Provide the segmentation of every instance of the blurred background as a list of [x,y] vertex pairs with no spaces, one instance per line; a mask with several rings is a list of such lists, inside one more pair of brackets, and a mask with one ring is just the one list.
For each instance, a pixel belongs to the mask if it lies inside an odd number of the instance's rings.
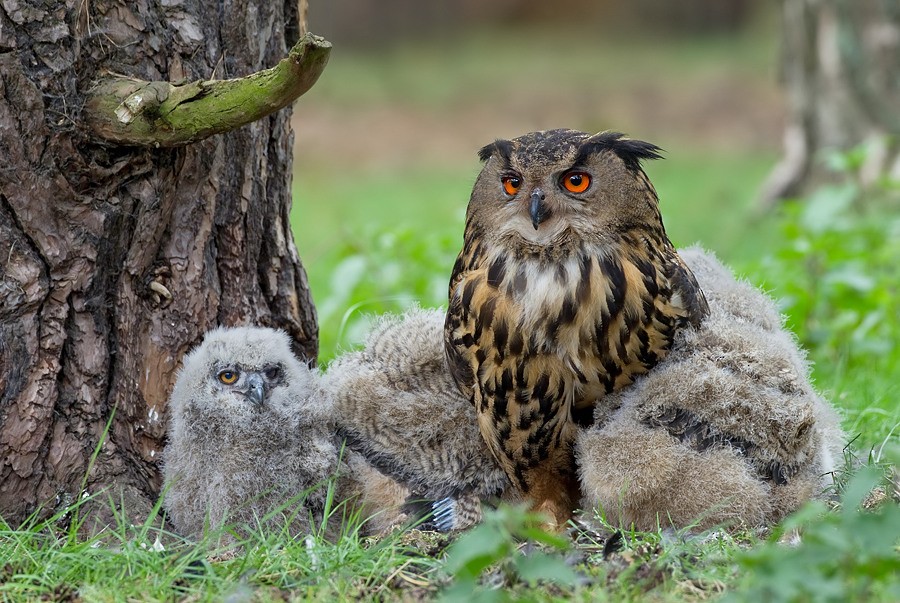
[[[900,18],[897,0],[789,0],[761,2],[746,0],[555,0],[454,0],[309,0],[308,28],[334,43],[330,62],[318,83],[295,104],[295,197],[292,217],[297,246],[307,270],[320,319],[322,363],[359,342],[373,315],[413,305],[444,306],[449,274],[462,240],[464,212],[472,183],[480,168],[475,150],[498,137],[511,138],[533,130],[566,127],[593,132],[610,129],[663,146],[667,158],[644,166],[658,190],[667,231],[678,247],[700,242],[779,299],[792,327],[813,351],[821,386],[838,396],[855,391],[852,366],[877,360],[900,381],[900,353],[892,350],[900,336],[896,257],[900,257],[896,151],[900,49]],[[900,393],[887,380],[859,404],[868,408]],[[868,73],[872,78],[853,84],[851,76]]]
[[[443,305],[452,261],[461,243],[464,211],[472,183],[480,168],[475,151],[497,137],[511,138],[533,130],[567,127],[592,132],[613,128],[664,147],[667,160],[646,166],[661,195],[667,228],[677,245],[700,241],[717,250],[732,248],[745,230],[743,214],[780,151],[784,106],[777,82],[778,13],[774,4],[744,1],[694,0],[676,3],[568,0],[551,3],[522,0],[437,2],[332,0],[324,2],[310,2],[309,28],[335,43],[330,63],[318,83],[295,107],[295,219],[298,249],[310,274],[322,322],[347,310],[356,279],[371,279],[369,304],[358,307],[363,313],[382,310],[381,298],[399,295],[415,296],[424,305]],[[419,257],[397,264],[366,246],[422,245],[439,269],[425,288],[402,281]],[[363,325],[354,319],[355,331],[345,334],[344,343],[353,343]],[[330,330],[323,327],[323,344],[329,347]],[[338,256],[349,261],[334,267]]]

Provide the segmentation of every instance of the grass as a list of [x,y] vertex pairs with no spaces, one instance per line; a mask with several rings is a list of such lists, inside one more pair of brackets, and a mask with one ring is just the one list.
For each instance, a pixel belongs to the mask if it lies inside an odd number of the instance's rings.
[[[723,595],[730,601],[896,601],[899,593],[897,537],[900,509],[894,502],[871,503],[870,489],[882,482],[883,466],[872,465],[852,476],[834,510],[813,502],[769,533],[753,531],[713,531],[694,535],[690,530],[619,531],[595,517],[595,528],[577,527],[566,538],[540,531],[537,517],[517,507],[501,506],[480,525],[453,541],[448,536],[414,530],[397,531],[380,538],[360,538],[357,521],[351,519],[336,540],[325,539],[326,524],[303,538],[259,528],[239,538],[240,549],[217,548],[218,531],[199,543],[190,543],[164,529],[155,515],[137,527],[122,521],[97,537],[78,537],[78,521],[60,528],[62,515],[14,529],[0,521],[0,601],[339,601],[362,600],[523,601],[703,601]],[[796,528],[805,534],[800,546],[788,547],[780,542]]]
[[[324,537],[326,525],[304,538],[292,539],[288,534],[258,529],[240,539],[241,550],[217,548],[218,531],[199,543],[188,542],[160,526],[159,517],[151,516],[143,525],[131,526],[123,520],[104,533],[85,539],[78,535],[78,520],[63,530],[59,527],[62,515],[14,529],[0,521],[0,600],[169,601],[182,599],[208,601],[282,600],[286,598],[327,601],[374,598],[391,588],[390,584],[430,570],[437,562],[403,539],[404,535],[398,532],[376,542],[359,538],[358,524],[351,520],[338,540],[331,542]],[[66,509],[65,513],[74,513],[78,509]]]

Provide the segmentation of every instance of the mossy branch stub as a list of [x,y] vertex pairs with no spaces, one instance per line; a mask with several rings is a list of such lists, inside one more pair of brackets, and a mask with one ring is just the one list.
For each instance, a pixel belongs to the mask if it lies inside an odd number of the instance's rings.
[[96,137],[118,144],[159,147],[176,147],[189,144],[219,133],[226,132],[262,118],[288,105],[312,87],[325,68],[332,45],[320,36],[305,34],[277,66],[236,79],[196,81],[181,85],[158,81],[151,82],[119,76],[109,77],[98,82],[91,90],[84,111],[84,120]]

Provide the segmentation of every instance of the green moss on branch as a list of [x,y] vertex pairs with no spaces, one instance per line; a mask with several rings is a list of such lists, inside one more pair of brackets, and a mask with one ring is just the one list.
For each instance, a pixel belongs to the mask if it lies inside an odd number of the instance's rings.
[[164,82],[150,82],[117,76],[101,80],[91,89],[83,114],[85,123],[95,136],[108,141],[124,145],[163,147],[183,146],[206,138],[215,134],[229,131],[264,117],[288,105],[312,87],[324,69],[332,46],[323,38],[307,33],[276,66],[238,79],[198,81],[180,85]]

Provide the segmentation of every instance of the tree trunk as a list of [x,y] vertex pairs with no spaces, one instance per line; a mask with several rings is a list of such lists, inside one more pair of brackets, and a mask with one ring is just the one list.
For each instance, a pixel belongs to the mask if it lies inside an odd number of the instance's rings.
[[859,171],[864,185],[888,174],[900,179],[900,78],[900,4],[895,0],[783,0],[782,71],[789,109],[784,139],[785,149],[783,158],[770,175],[761,192],[760,200],[764,208],[770,206],[779,199],[800,194],[822,177],[821,152],[826,149],[845,150],[866,142],[870,149]]
[[314,363],[317,352],[316,317],[305,274],[293,243],[290,225],[292,137],[289,108],[230,132],[177,149],[145,148],[104,143],[85,125],[84,102],[97,80],[110,74],[173,82],[240,77],[277,64],[298,37],[296,4],[251,0],[152,1],[148,0],[0,0],[0,516],[13,525],[40,508],[44,513],[106,488],[138,521],[158,495],[161,483],[159,459],[165,436],[166,401],[183,355],[214,325],[259,324],[283,328],[294,338],[296,351]]

